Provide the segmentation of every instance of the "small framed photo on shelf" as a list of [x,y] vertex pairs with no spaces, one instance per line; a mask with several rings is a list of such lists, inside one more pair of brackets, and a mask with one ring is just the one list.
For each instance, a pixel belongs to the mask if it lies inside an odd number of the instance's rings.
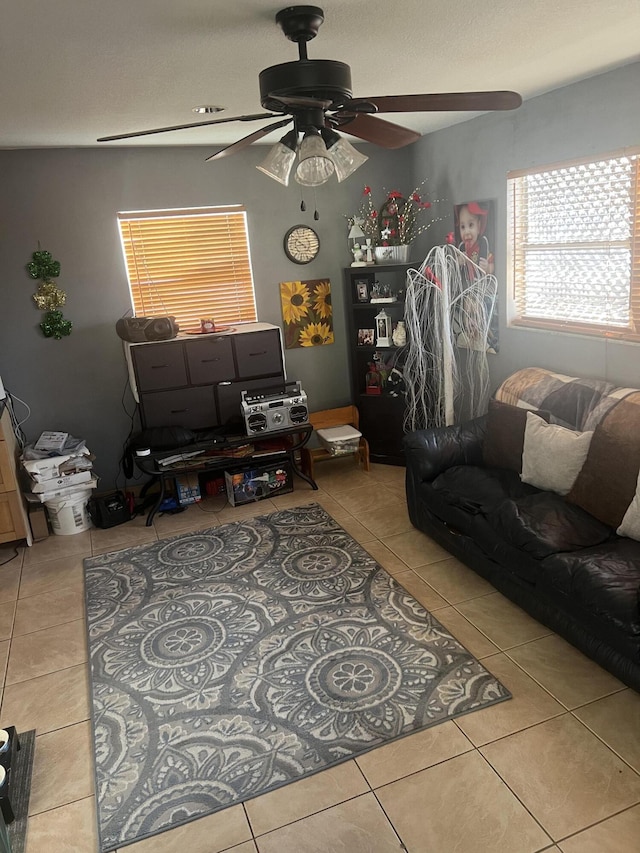
[[368,279],[356,279],[355,282],[356,297],[359,302],[369,302],[369,283]]
[[357,342],[358,346],[373,346],[375,338],[375,331],[372,327],[372,329],[358,329],[358,335]]

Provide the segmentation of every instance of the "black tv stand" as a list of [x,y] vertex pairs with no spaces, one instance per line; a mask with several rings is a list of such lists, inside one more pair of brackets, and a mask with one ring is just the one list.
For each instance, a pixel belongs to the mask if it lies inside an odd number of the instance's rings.
[[[217,436],[207,441],[197,441],[179,449],[155,451],[139,456],[140,450],[131,452],[136,465],[141,472],[152,477],[141,489],[141,497],[145,496],[154,485],[159,484],[159,495],[147,515],[146,526],[152,526],[154,518],[166,496],[166,483],[177,475],[215,470],[222,471],[250,463],[270,461],[288,460],[294,473],[309,484],[314,490],[318,489],[317,483],[299,468],[295,455],[309,440],[314,427],[309,423],[252,436],[247,435],[222,437]],[[253,445],[253,452],[241,457],[223,455],[225,450],[230,451],[248,444]],[[271,444],[275,440],[282,440],[282,449],[277,450],[265,449],[266,444]]]

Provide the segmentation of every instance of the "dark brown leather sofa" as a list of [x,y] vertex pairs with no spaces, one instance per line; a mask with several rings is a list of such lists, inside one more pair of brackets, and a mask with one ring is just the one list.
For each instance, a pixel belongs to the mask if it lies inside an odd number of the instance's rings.
[[[493,584],[495,588],[634,689],[640,691],[640,541],[617,535],[614,528],[566,497],[523,483],[515,470],[485,465],[485,445],[488,433],[488,415],[462,425],[418,431],[405,436],[407,502],[412,523]],[[596,429],[621,401],[633,399],[634,389],[618,389],[608,382],[564,377],[534,368],[513,374],[496,393],[496,398],[506,403],[545,411],[551,421],[581,431]],[[613,478],[618,465],[626,484],[637,481],[640,453],[630,459],[628,447],[622,447],[619,454],[611,453],[611,428],[606,435]],[[597,489],[593,501],[606,496],[606,488]],[[616,482],[611,493],[620,499]],[[598,437],[599,447],[603,446],[602,434],[593,432]],[[638,409],[638,436],[640,432],[640,405]]]

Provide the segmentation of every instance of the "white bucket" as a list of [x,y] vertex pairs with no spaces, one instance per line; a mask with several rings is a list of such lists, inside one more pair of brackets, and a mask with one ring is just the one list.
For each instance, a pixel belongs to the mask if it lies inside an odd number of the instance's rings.
[[85,489],[64,497],[47,500],[45,504],[53,532],[58,535],[70,535],[85,531],[90,528],[91,524],[87,508],[90,491]]

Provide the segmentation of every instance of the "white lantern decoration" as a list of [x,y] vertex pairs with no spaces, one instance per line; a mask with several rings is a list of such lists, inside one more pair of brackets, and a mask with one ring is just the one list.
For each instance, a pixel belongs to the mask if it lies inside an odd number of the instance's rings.
[[375,317],[376,331],[376,347],[389,347],[393,344],[391,338],[392,332],[392,321],[390,317],[383,308]]

